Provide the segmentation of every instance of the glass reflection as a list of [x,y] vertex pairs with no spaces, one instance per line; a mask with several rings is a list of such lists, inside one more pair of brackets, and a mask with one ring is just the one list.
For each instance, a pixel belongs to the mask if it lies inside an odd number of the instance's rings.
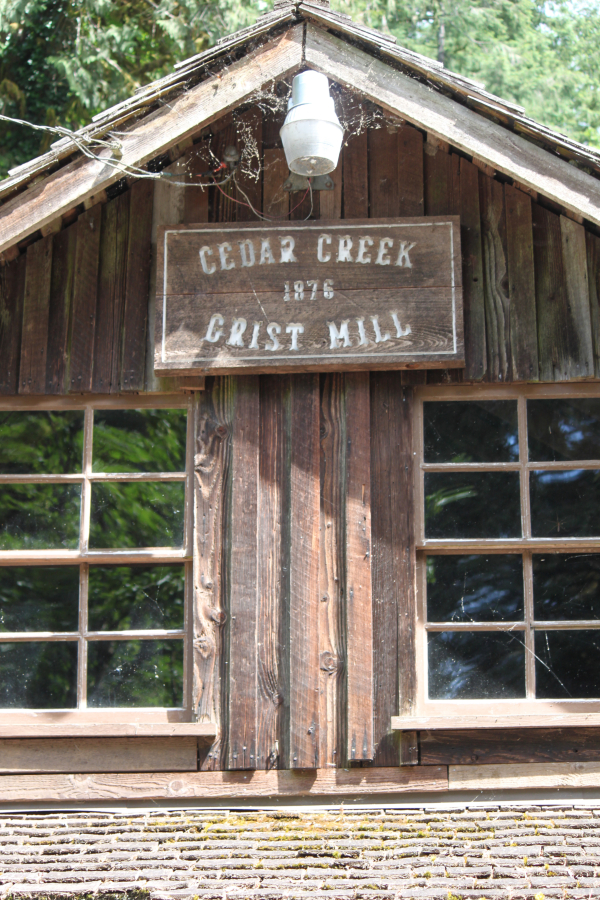
[[134,565],[130,566],[91,566],[89,572],[89,595],[88,604],[89,628],[93,631],[103,631],[184,628],[184,569],[183,565],[155,566]]
[[53,412],[49,411],[21,412],[13,412],[1,411],[0,416],[0,474],[54,474],[81,473],[82,467],[84,411]]
[[572,399],[528,400],[527,405],[529,459],[538,461],[589,460],[600,459],[600,399],[592,398]]
[[61,632],[78,631],[79,568],[74,566],[19,566],[17,567],[0,567],[0,631],[7,632],[48,631]]
[[512,538],[521,536],[519,472],[425,472],[425,530],[427,538]]
[[600,470],[586,470],[577,469],[568,471],[531,471],[530,478],[531,513],[532,533],[533,537],[584,537],[600,535]]
[[79,538],[80,501],[81,489],[79,484],[60,485],[56,484],[31,484],[21,485],[5,484],[0,487],[0,549],[77,549]]
[[18,642],[0,643],[0,708],[53,709],[76,707],[77,643],[72,641],[62,642]]
[[183,642],[179,640],[105,641],[91,642],[88,646],[88,707],[181,707],[183,695]]
[[92,468],[94,472],[167,472],[185,471],[187,417],[186,409],[95,410],[94,415],[93,458]]
[[428,634],[429,699],[501,699],[525,697],[525,677],[523,635],[519,632],[445,632]]
[[494,555],[486,556],[471,555],[467,556],[427,556],[427,617],[429,622],[504,621],[523,620],[523,582],[522,557],[517,555]]
[[183,540],[184,482],[138,482],[134,483],[94,483],[92,487],[90,534],[90,548],[162,547],[182,547]]
[[571,630],[569,631],[536,631],[535,636],[536,668],[536,697],[540,699],[583,699],[600,697],[600,667],[598,663],[600,656],[600,631],[590,630]]
[[592,554],[576,555],[550,554],[542,556],[533,555],[533,579],[534,613],[536,619],[545,620],[587,620],[600,619],[600,555]]
[[468,462],[500,462],[515,461],[519,458],[517,402],[512,400],[474,401],[424,402],[424,460],[429,463]]

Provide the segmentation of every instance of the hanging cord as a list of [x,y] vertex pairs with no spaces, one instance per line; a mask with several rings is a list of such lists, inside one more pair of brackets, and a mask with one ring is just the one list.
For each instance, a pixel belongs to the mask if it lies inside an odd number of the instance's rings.
[[312,179],[308,178],[308,187],[298,203],[286,214],[282,216],[274,216],[257,211],[247,195],[240,186],[235,176],[235,172],[232,172],[231,178],[235,184],[237,189],[247,202],[244,202],[226,193],[217,182],[212,182],[228,200],[248,208],[260,219],[264,221],[274,221],[287,219],[289,215],[302,205],[307,195],[310,193],[311,201],[310,211],[303,221],[309,220],[313,212],[313,200]]

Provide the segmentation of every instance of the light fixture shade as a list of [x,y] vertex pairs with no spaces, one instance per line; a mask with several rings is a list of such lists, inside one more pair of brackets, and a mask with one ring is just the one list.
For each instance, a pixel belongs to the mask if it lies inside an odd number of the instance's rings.
[[292,87],[292,95],[288,102],[288,112],[280,133],[288,166],[291,172],[306,176],[326,175],[337,167],[343,136],[343,130],[335,111],[333,99],[329,96],[329,83],[326,76],[311,70],[295,75]]

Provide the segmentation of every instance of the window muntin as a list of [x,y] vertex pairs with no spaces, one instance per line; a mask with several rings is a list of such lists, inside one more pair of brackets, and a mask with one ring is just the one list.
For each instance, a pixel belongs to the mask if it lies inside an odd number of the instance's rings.
[[416,421],[416,447],[419,491],[417,545],[419,549],[418,712],[445,715],[457,700],[456,715],[463,709],[476,714],[528,711],[600,700],[596,647],[600,648],[600,506],[600,399],[585,388],[540,388],[492,388],[483,402],[481,389],[455,389],[451,397],[439,390],[421,388]]
[[[0,434],[5,436],[4,452],[0,440],[0,720],[15,717],[8,710],[73,710],[58,715],[131,721],[125,710],[135,707],[138,721],[181,721],[189,718],[187,600],[190,590],[190,492],[191,400],[164,396],[160,398],[117,398],[97,404],[62,401],[69,409],[7,409],[0,411]],[[29,440],[33,446],[26,445],[19,456],[18,443]]]

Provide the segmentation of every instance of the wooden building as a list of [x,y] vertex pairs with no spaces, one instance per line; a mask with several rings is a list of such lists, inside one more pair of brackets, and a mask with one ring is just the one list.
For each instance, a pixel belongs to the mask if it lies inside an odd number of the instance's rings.
[[[600,775],[600,355],[600,154],[553,132],[475,83],[330,10],[326,0],[279,0],[253,27],[232,36],[98,117],[72,140],[65,137],[0,183],[0,802],[17,803],[263,799],[447,796],[449,791],[598,786]],[[272,364],[231,362],[224,340],[209,366],[161,358],[165,234],[192,235],[260,235],[285,223],[285,234],[329,236],[372,227],[385,229],[415,218],[424,229],[449,223],[461,245],[453,272],[454,350],[401,358]],[[285,190],[288,171],[279,136],[292,77],[306,68],[326,74],[345,130],[342,154],[329,189]],[[426,251],[413,307],[435,344],[443,315],[422,286],[438,289]],[[354,267],[346,291],[355,298],[372,290],[375,269]],[[331,347],[357,345],[353,336],[337,323]],[[227,174],[226,148],[242,156],[233,180]],[[391,337],[372,314],[376,345]],[[177,335],[193,335],[182,318]]]

